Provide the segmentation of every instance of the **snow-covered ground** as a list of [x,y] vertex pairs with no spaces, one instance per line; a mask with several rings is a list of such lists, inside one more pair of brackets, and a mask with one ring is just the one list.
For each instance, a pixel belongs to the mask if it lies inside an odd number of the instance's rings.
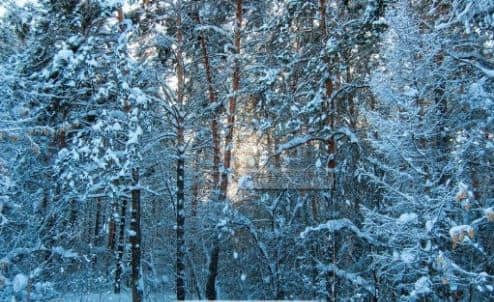
[[[50,301],[55,302],[132,302],[131,293],[123,293],[119,295],[116,295],[112,293],[101,293],[83,294],[80,293],[76,294],[68,294]],[[158,294],[152,294],[154,295],[145,296],[143,300],[146,302],[169,301],[175,301],[175,294],[166,294],[162,295]]]

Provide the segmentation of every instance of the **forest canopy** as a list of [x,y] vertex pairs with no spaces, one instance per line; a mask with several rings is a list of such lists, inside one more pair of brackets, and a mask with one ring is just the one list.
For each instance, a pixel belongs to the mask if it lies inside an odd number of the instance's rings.
[[5,0],[0,0],[0,301],[130,301],[219,300],[430,301],[492,301],[494,294],[494,33],[494,1],[488,0]]

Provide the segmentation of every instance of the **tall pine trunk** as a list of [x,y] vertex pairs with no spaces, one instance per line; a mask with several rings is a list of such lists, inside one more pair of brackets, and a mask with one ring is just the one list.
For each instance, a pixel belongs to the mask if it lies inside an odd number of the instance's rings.
[[132,168],[132,185],[131,196],[132,200],[131,205],[131,213],[130,234],[129,239],[131,247],[131,278],[130,283],[132,295],[132,302],[142,302],[142,289],[139,284],[140,274],[141,241],[140,218],[140,199],[139,176],[139,168]]
[[[218,130],[217,115],[218,113],[216,101],[216,93],[214,89],[208,51],[207,46],[207,40],[203,32],[200,35],[200,43],[205,71],[208,90],[209,103],[214,105],[215,107],[211,121],[211,130],[213,149],[213,169],[212,173],[213,177],[213,189],[216,190],[219,183],[219,177],[220,175],[219,170],[220,154],[219,145]],[[198,12],[196,12],[196,20],[198,24],[201,24],[200,17]]]
[[183,55],[183,34],[181,12],[182,14],[181,1],[179,0],[176,5],[177,5],[176,19],[177,23],[177,40],[178,48],[176,53],[177,65],[177,101],[178,105],[177,124],[177,174],[176,179],[177,185],[176,224],[176,294],[177,300],[185,300],[185,251],[184,226],[185,222],[184,203],[184,155],[185,151],[184,136],[184,117],[183,113],[184,91],[184,85],[185,81]]
[[116,294],[120,293],[121,287],[121,275],[123,268],[123,260],[125,241],[125,220],[126,216],[127,200],[123,198],[121,209],[119,227],[120,227],[119,232],[119,239],[117,251],[116,267],[115,274],[115,284],[114,291]]
[[176,277],[176,290],[177,300],[185,300],[185,265],[184,261],[185,253],[184,226],[185,222],[184,207],[184,156],[182,148],[184,144],[183,128],[181,126],[178,130],[178,144],[179,146],[177,166],[177,205],[176,224],[177,222],[176,235],[177,244],[176,251],[176,268],[177,272]]
[[[225,200],[227,195],[228,187],[228,180],[231,163],[231,154],[233,139],[236,103],[240,85],[240,64],[239,60],[240,50],[242,18],[242,0],[236,0],[236,20],[234,32],[234,42],[235,48],[234,69],[232,83],[232,87],[233,93],[229,100],[229,104],[227,122],[227,133],[225,139],[224,161],[220,189],[220,199]],[[217,237],[214,241],[211,253],[209,269],[206,287],[206,297],[210,300],[214,300],[217,298],[216,285],[216,280],[218,272],[218,265],[219,259],[220,247]]]
[[231,154],[235,120],[236,103],[240,86],[240,61],[239,63],[240,50],[242,18],[242,0],[236,0],[236,20],[234,32],[235,37],[234,40],[235,52],[233,77],[232,82],[232,95],[229,100],[229,104],[227,122],[227,133],[225,139],[224,164],[222,175],[221,190],[221,198],[225,199],[227,194],[228,186],[229,171],[231,164]]
[[[330,76],[329,75],[325,82],[325,89],[326,109],[330,111],[327,120],[327,124],[333,132],[335,125],[335,113],[336,107],[334,101],[332,97],[334,86]],[[326,0],[319,0],[319,10],[321,17],[320,25],[320,29],[322,37],[323,45],[325,45],[327,40],[326,19]],[[333,170],[336,166],[335,155],[336,144],[333,133],[331,134],[327,142],[327,149],[329,158],[328,163],[328,168]],[[323,58],[324,63],[325,63],[329,69],[329,58],[325,55]]]
[[115,217],[117,216],[117,205],[115,201],[116,200],[112,200],[111,205],[111,212],[108,221],[109,225],[108,230],[108,249],[112,254],[115,248],[116,230],[116,221]]

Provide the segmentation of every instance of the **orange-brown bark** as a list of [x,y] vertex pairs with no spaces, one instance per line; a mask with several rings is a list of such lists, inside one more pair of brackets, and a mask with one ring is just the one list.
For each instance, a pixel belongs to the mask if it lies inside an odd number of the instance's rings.
[[[325,97],[328,106],[325,108],[330,111],[327,119],[327,123],[332,132],[334,130],[335,122],[335,106],[334,101],[332,97],[334,86],[332,80],[328,77],[325,81]],[[326,0],[319,0],[319,6],[320,18],[321,18],[319,26],[321,33],[323,42],[325,42],[327,37],[326,22]],[[328,162],[328,168],[332,169],[336,167],[335,155],[336,145],[333,134],[328,138],[327,144],[328,154],[330,158]],[[325,56],[324,60],[327,65],[328,63],[328,58]]]
[[[218,134],[217,111],[215,108],[211,121],[211,130],[213,149],[213,188],[217,188],[219,181],[219,175],[220,177],[219,169],[220,155]],[[202,52],[204,66],[206,75],[206,79],[208,87],[208,95],[210,104],[215,105],[217,97],[213,85],[212,75],[207,46],[207,40],[203,33],[201,33],[199,38]],[[197,23],[200,24],[200,18],[198,12],[196,15]]]
[[122,22],[124,18],[123,10],[120,6],[120,8],[118,8],[117,13],[117,18],[119,22]]
[[224,166],[222,175],[221,192],[222,198],[226,197],[228,186],[228,171],[231,165],[233,132],[234,132],[235,114],[237,96],[240,86],[240,63],[238,57],[240,53],[240,31],[242,24],[242,0],[236,0],[236,13],[235,38],[234,44],[236,51],[235,65],[234,68],[232,85],[233,91],[232,95],[229,100],[228,116],[227,123],[227,133],[225,139]]

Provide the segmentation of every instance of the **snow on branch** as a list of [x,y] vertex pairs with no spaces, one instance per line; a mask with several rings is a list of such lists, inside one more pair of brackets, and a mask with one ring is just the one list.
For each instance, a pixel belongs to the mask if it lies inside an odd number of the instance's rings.
[[359,286],[363,288],[369,292],[374,292],[374,288],[373,287],[369,281],[361,277],[357,274],[345,271],[337,267],[336,265],[332,264],[325,264],[319,263],[319,269],[324,272],[328,272],[333,273],[337,276],[339,277],[347,280],[354,284]]
[[300,235],[301,238],[306,238],[309,233],[314,232],[318,232],[324,230],[328,230],[332,232],[338,231],[342,229],[346,228],[355,233],[359,237],[367,240],[368,241],[373,241],[373,239],[365,233],[361,232],[359,228],[352,223],[349,219],[344,218],[342,219],[330,220],[325,223],[319,225],[314,227],[307,227]]
[[72,249],[67,250],[62,247],[57,246],[52,248],[52,252],[59,255],[64,258],[76,258],[79,256],[78,253],[75,252],[71,250]]
[[225,37],[230,38],[231,38],[231,33],[226,31],[223,29],[217,26],[211,25],[197,25],[194,30],[199,32],[204,31],[213,31]]
[[285,143],[280,145],[278,149],[277,154],[281,153],[284,151],[292,149],[304,144],[305,144],[311,141],[317,141],[315,140],[325,141],[326,139],[319,137],[314,137],[310,135],[306,135],[304,136],[296,137]]
[[483,74],[489,78],[494,78],[494,68],[489,67],[484,64],[479,63],[478,61],[474,61],[467,59],[463,56],[464,57],[459,57],[458,55],[451,52],[448,52],[449,55],[455,59],[468,64],[476,68],[482,72]]
[[489,68],[480,64],[477,62],[466,61],[470,64],[480,70],[483,74],[489,78],[494,78],[494,68]]
[[292,139],[287,142],[280,145],[277,151],[274,155],[278,155],[285,151],[295,148],[313,141],[320,141],[327,142],[329,138],[337,135],[341,135],[348,138],[351,143],[359,144],[359,141],[357,137],[348,127],[342,127],[332,132],[326,137],[307,135],[296,137]]

